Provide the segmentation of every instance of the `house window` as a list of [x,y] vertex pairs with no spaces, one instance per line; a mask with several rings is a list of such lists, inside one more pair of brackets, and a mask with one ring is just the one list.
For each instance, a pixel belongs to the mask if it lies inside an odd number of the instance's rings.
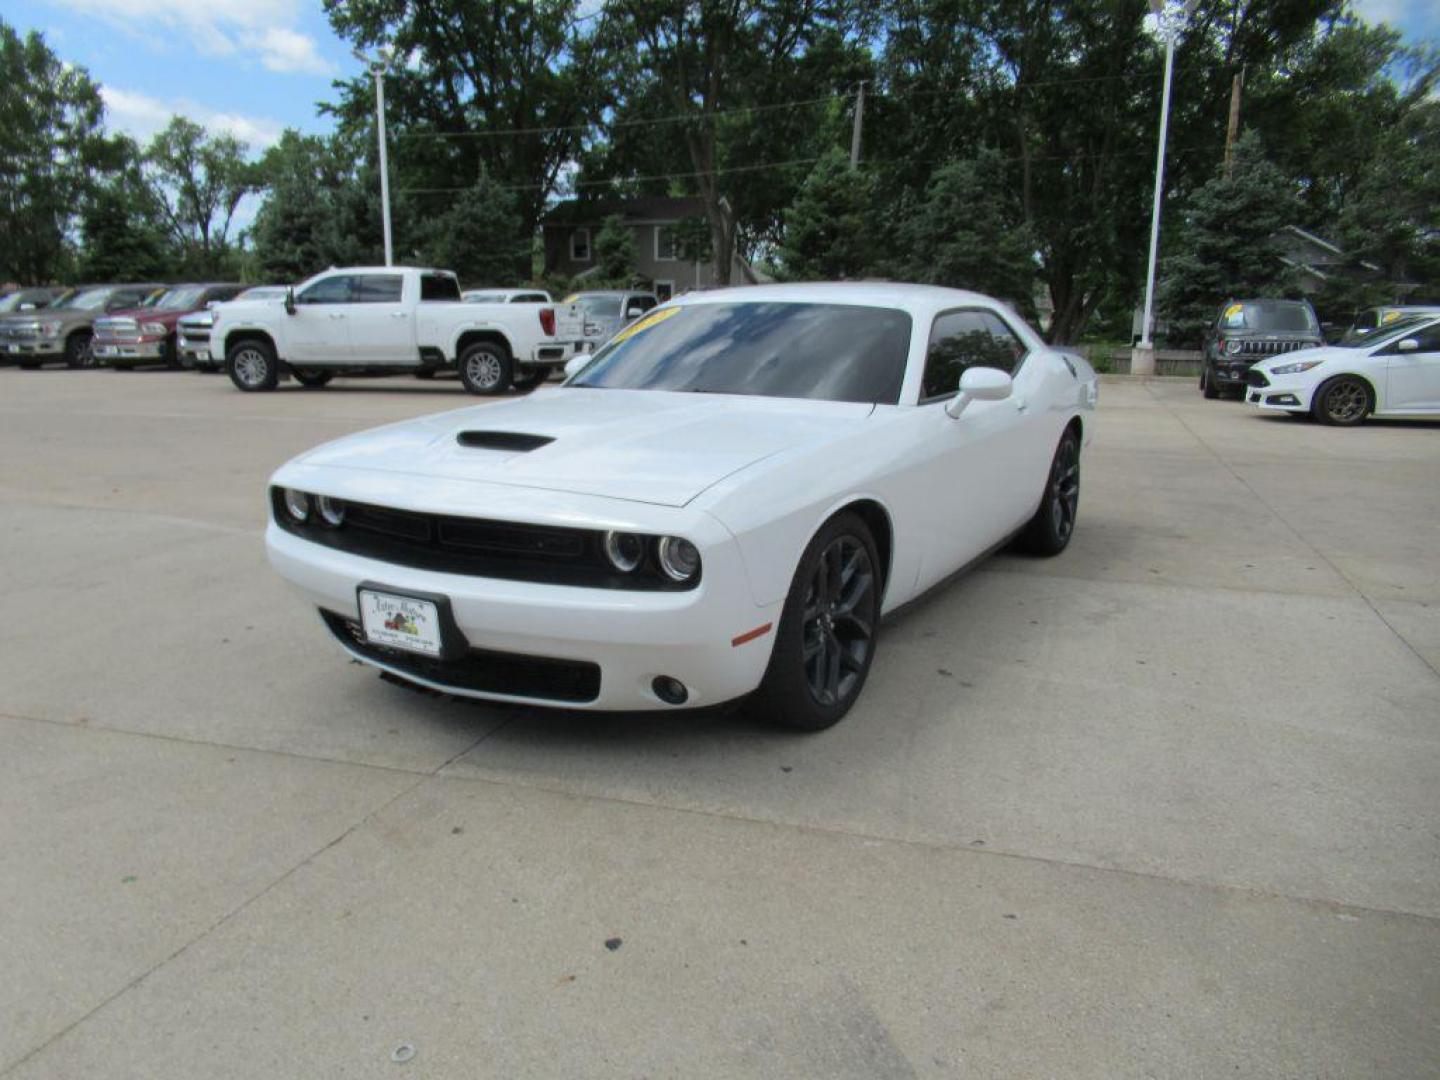
[[575,228],[570,235],[570,256],[572,261],[579,262],[589,262],[591,258],[591,237],[589,228]]
[[677,259],[675,229],[673,225],[657,225],[655,229],[655,261],[673,261]]

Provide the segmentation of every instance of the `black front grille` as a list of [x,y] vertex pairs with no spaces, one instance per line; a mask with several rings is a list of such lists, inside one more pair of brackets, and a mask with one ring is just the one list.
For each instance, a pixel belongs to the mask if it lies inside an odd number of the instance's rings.
[[1250,386],[1262,388],[1270,385],[1269,381],[1264,372],[1254,368],[1250,368],[1246,374],[1246,381]]
[[347,501],[344,522],[339,528],[325,526],[314,513],[308,522],[298,523],[286,512],[282,490],[274,487],[271,494],[275,522],[282,528],[305,539],[341,551],[402,566],[462,575],[625,590],[676,591],[694,588],[701,575],[679,584],[658,569],[652,549],[640,569],[625,575],[615,570],[603,553],[601,531],[425,513]]
[[598,664],[472,648],[457,660],[441,660],[369,643],[358,621],[322,609],[321,614],[328,627],[340,641],[360,655],[406,674],[449,688],[575,704],[593,701],[599,696],[601,673]]
[[1253,340],[1240,339],[1240,355],[1249,357],[1262,356],[1273,356],[1301,349],[1314,347],[1316,343],[1304,341]]

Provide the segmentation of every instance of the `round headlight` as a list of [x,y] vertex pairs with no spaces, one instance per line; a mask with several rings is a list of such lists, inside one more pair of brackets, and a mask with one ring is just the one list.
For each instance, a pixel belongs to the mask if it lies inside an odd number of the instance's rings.
[[343,523],[345,516],[345,505],[342,500],[337,499],[326,496],[319,496],[317,501],[320,516],[327,525],[337,527]]
[[689,581],[698,571],[700,566],[699,552],[691,542],[680,537],[665,536],[660,539],[658,547],[658,559],[662,569],[668,577],[677,582]]
[[644,555],[644,544],[641,538],[636,534],[612,531],[605,534],[604,543],[605,554],[615,568],[626,573],[632,572],[640,565]]
[[286,489],[284,499],[286,509],[292,519],[298,522],[306,522],[310,516],[311,506],[310,496],[304,492],[293,489]]
[[1237,354],[1241,351],[1242,343],[1239,339],[1230,339],[1226,344],[1226,351],[1231,354]]

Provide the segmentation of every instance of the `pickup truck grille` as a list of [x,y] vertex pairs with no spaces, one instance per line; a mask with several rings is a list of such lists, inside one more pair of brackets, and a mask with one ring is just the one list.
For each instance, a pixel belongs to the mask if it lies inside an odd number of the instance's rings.
[[297,523],[286,511],[282,488],[271,488],[273,516],[279,527],[312,542],[363,557],[413,568],[478,577],[637,591],[680,591],[695,588],[701,575],[678,584],[648,562],[633,573],[623,574],[613,568],[602,552],[602,531],[416,512],[347,501],[344,522],[340,527],[328,527],[313,519]]
[[191,323],[181,320],[178,325],[178,339],[181,347],[205,347],[210,341],[212,324],[208,322],[200,323]]
[[38,325],[34,324],[5,324],[0,326],[0,340],[11,343],[32,342],[39,338]]
[[139,326],[135,319],[126,317],[106,318],[97,319],[94,324],[94,335],[97,340],[134,342],[140,340]]

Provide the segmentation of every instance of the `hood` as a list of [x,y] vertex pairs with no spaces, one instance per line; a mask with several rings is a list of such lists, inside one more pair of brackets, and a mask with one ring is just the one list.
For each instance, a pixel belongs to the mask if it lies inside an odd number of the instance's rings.
[[1338,357],[1353,357],[1359,354],[1357,350],[1325,345],[1318,345],[1314,347],[1298,349],[1272,356],[1256,362],[1253,367],[1267,373],[1272,372],[1274,368],[1291,364],[1301,361],[1319,360],[1323,362]]
[[105,312],[100,317],[111,319],[128,318],[140,322],[157,322],[171,327],[184,315],[192,314],[201,309],[178,310],[172,309],[136,308]]
[[853,433],[875,409],[872,405],[739,396],[625,390],[561,388],[498,404],[482,405],[393,425],[328,443],[298,459],[307,466],[345,468],[512,485],[679,507],[731,474],[788,448]]

